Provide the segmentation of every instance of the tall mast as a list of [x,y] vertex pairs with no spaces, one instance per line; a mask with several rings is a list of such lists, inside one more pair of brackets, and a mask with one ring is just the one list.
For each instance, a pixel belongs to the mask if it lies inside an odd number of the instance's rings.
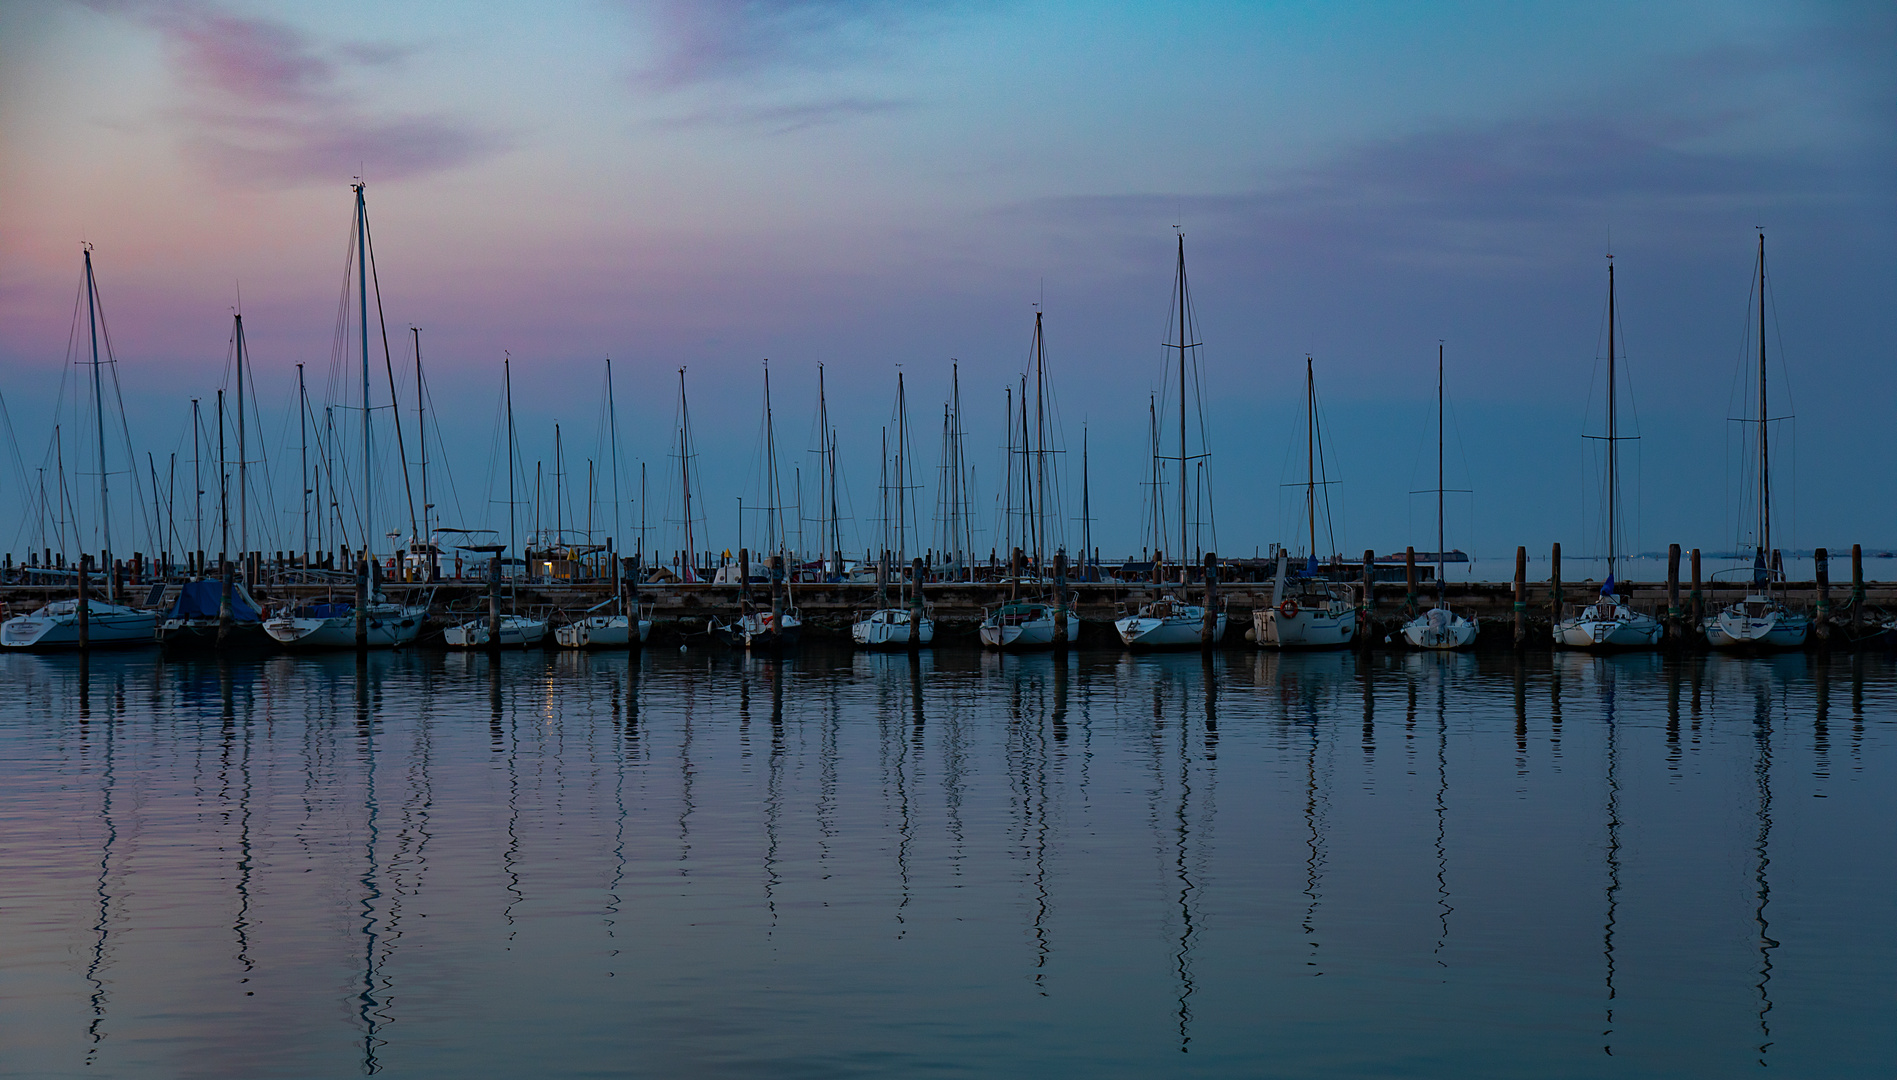
[[244,397],[245,341],[241,313],[235,314],[235,348],[236,370],[238,448],[238,482],[239,555],[240,561],[247,558],[248,549],[247,478],[247,438]]
[[1616,525],[1618,494],[1616,353],[1616,302],[1613,257],[1610,252],[1608,256],[1609,282],[1608,312],[1607,437],[1607,573],[1610,578],[1614,573],[1617,549]]
[[[1030,464],[1033,459],[1033,451],[1029,442],[1028,391],[1025,374],[1021,383],[1020,414],[1023,454],[1022,482],[1024,495],[1025,513],[1024,527],[1029,541],[1027,547],[1034,558],[1037,575],[1041,566],[1041,529],[1043,510],[1038,505]],[[1040,321],[1037,312],[1037,329]]]
[[1082,535],[1081,566],[1086,566],[1092,550],[1090,528],[1091,523],[1090,508],[1089,441],[1089,433],[1087,425],[1083,421],[1082,516]]
[[1015,458],[1013,392],[1012,386],[1004,387],[1004,406],[1007,433],[1006,472],[1004,487],[1005,496],[1003,514],[1004,534],[1004,546],[1011,549],[1013,545],[1015,520]]
[[304,376],[304,364],[296,363],[299,409],[299,450],[300,471],[299,476],[302,535],[302,551],[306,561],[310,552],[309,501],[311,490],[309,475],[307,447],[307,397]]
[[1186,276],[1183,249],[1183,233],[1179,233],[1178,238],[1177,273],[1178,285],[1178,332],[1180,412],[1180,520],[1181,524],[1180,563],[1180,581],[1183,586],[1188,580],[1187,514],[1186,481],[1187,457],[1187,404],[1186,361],[1187,337]]
[[229,551],[228,467],[225,444],[224,391],[221,387],[217,392],[217,418],[218,428],[220,547],[220,556],[228,558]]
[[557,550],[564,542],[565,523],[563,517],[564,477],[562,436],[560,423],[555,422],[555,467],[554,471],[555,503],[555,527],[552,547]]
[[[1037,514],[1035,525],[1035,555],[1037,574],[1044,573],[1046,532],[1045,527],[1047,512],[1046,475],[1047,442],[1046,433],[1046,405],[1045,400],[1046,380],[1044,356],[1043,312],[1036,310],[1035,359],[1035,499]],[[1026,422],[1024,417],[1024,440]]]
[[694,575],[692,569],[694,555],[692,527],[691,496],[689,466],[690,454],[689,421],[685,383],[685,368],[679,368],[680,389],[680,455],[682,475],[683,531],[685,546],[682,580],[691,580]]
[[373,510],[373,489],[369,347],[367,316],[368,268],[365,182],[359,180],[353,187],[356,199],[357,238],[363,426],[362,436],[364,480],[363,495],[362,542],[364,553],[370,554]]
[[432,561],[433,551],[430,518],[431,504],[428,497],[428,482],[423,361],[419,340],[419,327],[411,326],[415,356],[418,445],[420,458],[422,499],[421,512],[421,528],[415,540],[419,543],[428,543]]
[[907,495],[905,451],[908,444],[905,383],[902,372],[898,370],[897,439],[895,462],[896,538],[898,566],[907,564]]
[[103,408],[102,376],[100,362],[96,284],[91,257],[92,249],[89,243],[84,246],[84,265],[86,280],[91,361],[94,389],[100,484],[101,529],[105,552],[105,569],[109,574],[112,548],[108,480],[110,471],[107,465]]
[[194,489],[194,549],[201,552],[203,548],[202,496],[204,492],[201,476],[201,414],[200,399],[192,398],[193,465]]
[[1770,482],[1768,441],[1769,421],[1767,394],[1765,289],[1766,285],[1765,242],[1762,229],[1758,241],[1759,283],[1759,396],[1760,497],[1760,553],[1767,566],[1768,576],[1771,572],[1770,505]]
[[515,511],[516,507],[515,472],[515,434],[514,419],[511,402],[511,358],[504,353],[504,397],[506,412],[508,467],[509,550],[515,550],[518,546]]
[[1315,525],[1315,423],[1314,382],[1311,358],[1307,353],[1307,515],[1309,527],[1310,545],[1307,552],[1308,556],[1314,559],[1316,554]]
[[1438,386],[1439,409],[1438,468],[1438,542],[1437,546],[1438,564],[1438,607],[1442,606],[1445,592],[1444,574],[1445,570],[1444,515],[1444,490],[1441,485],[1445,482],[1443,449],[1444,438],[1443,344],[1439,341]]
[[[608,399],[609,427],[609,448],[612,456],[611,469],[612,500],[613,510],[612,520],[615,542],[623,542],[624,538],[620,530],[620,498],[619,469],[620,457],[617,445],[616,412],[610,358],[606,359],[606,376]],[[619,557],[616,549],[613,556]]]

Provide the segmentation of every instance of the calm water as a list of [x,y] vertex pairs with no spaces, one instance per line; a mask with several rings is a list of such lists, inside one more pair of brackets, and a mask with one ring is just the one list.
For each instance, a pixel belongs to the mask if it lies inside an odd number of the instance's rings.
[[1897,672],[1888,658],[1768,660],[1474,656],[1144,657],[872,657],[816,652],[779,664],[720,652],[637,656],[403,654],[184,664],[150,657],[0,658],[0,1072],[28,1076],[590,1076],[1109,1075],[1458,1076],[1889,1075],[1897,1058]]

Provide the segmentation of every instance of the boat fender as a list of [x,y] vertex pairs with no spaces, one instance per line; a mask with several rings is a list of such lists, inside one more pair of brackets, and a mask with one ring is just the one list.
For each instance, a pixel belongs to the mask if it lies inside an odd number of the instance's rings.
[[1281,616],[1287,619],[1293,618],[1298,614],[1299,609],[1298,605],[1294,599],[1287,598],[1278,606],[1278,611]]

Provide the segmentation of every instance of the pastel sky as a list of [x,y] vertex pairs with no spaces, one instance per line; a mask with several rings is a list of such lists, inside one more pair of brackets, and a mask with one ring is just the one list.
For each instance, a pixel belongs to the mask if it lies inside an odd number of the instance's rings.
[[1176,225],[1185,235],[1204,361],[1218,547],[1235,555],[1301,534],[1304,379],[1312,356],[1331,447],[1338,549],[1433,547],[1434,426],[1435,350],[1444,342],[1452,416],[1449,543],[1494,557],[1559,540],[1576,555],[1601,548],[1597,471],[1607,253],[1615,254],[1636,432],[1625,484],[1631,546],[1729,548],[1744,539],[1742,436],[1755,227],[1769,237],[1774,388],[1783,546],[1896,544],[1889,424],[1897,378],[1897,8],[1871,3],[1089,4],[872,0],[667,0],[524,5],[91,1],[0,4],[0,386],[19,448],[0,447],[1,550],[30,545],[80,279],[82,239],[94,253],[139,467],[190,457],[189,403],[226,383],[231,312],[241,292],[276,507],[256,524],[265,548],[297,547],[293,365],[303,362],[318,402],[360,376],[334,343],[355,176],[366,178],[385,313],[393,334],[420,325],[453,495],[435,498],[447,524],[497,523],[492,466],[502,353],[511,354],[522,450],[550,467],[556,419],[577,481],[598,450],[603,357],[613,357],[623,455],[648,464],[652,545],[665,549],[679,367],[687,367],[710,547],[737,546],[736,500],[756,502],[763,359],[769,357],[783,471],[810,466],[817,363],[824,363],[853,514],[845,546],[872,544],[880,436],[904,373],[929,516],[950,358],[959,360],[982,549],[995,545],[1004,389],[1021,375],[1040,302],[1068,467],[1066,518],[1077,518],[1082,425],[1087,429],[1095,541],[1109,557],[1141,547],[1149,395],[1163,388]]

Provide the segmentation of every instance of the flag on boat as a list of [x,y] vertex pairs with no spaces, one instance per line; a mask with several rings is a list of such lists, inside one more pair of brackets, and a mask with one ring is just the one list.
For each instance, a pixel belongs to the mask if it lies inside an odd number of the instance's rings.
[[1768,570],[1764,551],[1761,547],[1756,553],[1753,571],[1753,582],[1755,586],[1764,587],[1770,583],[1770,574]]
[[1616,591],[1615,588],[1616,583],[1611,570],[1600,587],[1600,595],[1605,596],[1614,596]]

